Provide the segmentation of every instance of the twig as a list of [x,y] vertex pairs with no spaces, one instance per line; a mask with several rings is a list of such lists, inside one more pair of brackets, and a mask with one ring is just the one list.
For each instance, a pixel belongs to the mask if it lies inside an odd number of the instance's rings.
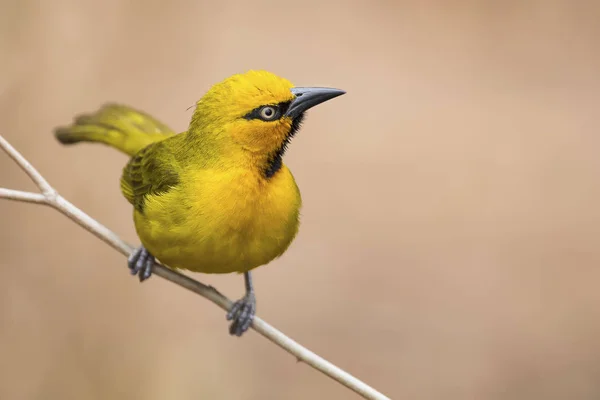
[[[19,165],[38,187],[42,194],[0,188],[0,198],[47,205],[59,211],[121,253],[127,256],[131,253],[133,247],[126,243],[110,230],[89,216],[58,194],[55,190],[31,164],[0,135],[0,147]],[[286,351],[295,356],[297,360],[302,361],[350,389],[366,399],[389,400],[386,396],[291,339],[258,317],[255,317],[252,324],[253,329]],[[157,263],[153,268],[153,274],[162,277],[207,299],[225,310],[229,310],[233,302],[212,287],[197,281]]]
[[26,192],[15,190],[0,188],[0,198],[2,198],[24,202],[36,203],[43,204],[48,204],[45,196],[41,194],[35,193]]

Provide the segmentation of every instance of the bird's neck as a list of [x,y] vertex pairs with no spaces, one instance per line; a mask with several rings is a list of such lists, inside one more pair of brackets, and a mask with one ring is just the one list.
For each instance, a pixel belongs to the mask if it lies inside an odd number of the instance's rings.
[[207,140],[202,135],[198,135],[193,132],[188,131],[183,134],[187,137],[180,142],[181,151],[177,154],[187,154],[181,161],[189,166],[195,165],[202,168],[221,169],[243,169],[252,170],[257,176],[261,176],[268,181],[279,172],[283,166],[283,157],[289,139],[283,144],[270,154],[249,151],[235,146],[231,146],[229,142],[221,143],[217,140]]

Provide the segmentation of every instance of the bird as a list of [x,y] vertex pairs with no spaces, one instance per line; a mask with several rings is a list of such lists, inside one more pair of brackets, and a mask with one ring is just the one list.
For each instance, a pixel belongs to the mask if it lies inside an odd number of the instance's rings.
[[251,273],[253,269],[268,264],[286,251],[298,233],[302,201],[299,189],[291,172],[282,160],[291,140],[299,130],[308,109],[346,93],[339,89],[324,87],[296,87],[289,80],[264,70],[252,70],[231,76],[212,86],[197,102],[187,130],[179,133],[145,112],[120,103],[106,103],[94,112],[75,116],[70,125],[58,127],[54,130],[55,138],[64,145],[86,142],[102,143],[131,157],[121,173],[120,186],[122,194],[133,207],[133,220],[141,245],[132,251],[128,259],[129,271],[143,282],[151,276],[155,259],[172,269],[211,274],[239,273],[244,275],[245,293],[228,311],[229,333],[239,337],[250,328],[256,312],[256,298]]

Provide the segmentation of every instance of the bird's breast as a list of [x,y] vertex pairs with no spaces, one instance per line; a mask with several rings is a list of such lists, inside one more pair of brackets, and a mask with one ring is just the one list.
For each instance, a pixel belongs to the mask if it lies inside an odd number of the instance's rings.
[[242,272],[267,263],[279,256],[287,249],[297,232],[301,196],[291,173],[285,166],[268,180],[252,171],[242,169],[223,171],[208,170],[194,171],[182,177],[180,186],[168,193],[147,202],[144,215],[136,217],[136,225],[142,242],[158,258],[172,267],[210,273]]

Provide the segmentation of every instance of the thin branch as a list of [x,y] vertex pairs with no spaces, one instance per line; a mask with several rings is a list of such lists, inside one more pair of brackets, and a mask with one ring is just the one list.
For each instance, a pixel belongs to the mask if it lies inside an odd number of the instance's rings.
[[24,202],[44,204],[48,204],[45,196],[41,194],[21,191],[8,189],[0,188],[0,198],[4,198],[6,199]]
[[[48,205],[60,212],[124,255],[128,256],[134,248],[120,239],[117,235],[95,220],[58,194],[34,167],[0,135],[0,146],[27,174],[43,193],[39,194],[0,188],[0,198]],[[252,328],[269,340],[302,361],[357,393],[365,399],[384,400],[390,400],[386,396],[296,342],[258,317],[254,317]],[[228,311],[232,305],[232,301],[210,286],[197,281],[157,263],[153,269],[153,274],[168,280],[209,300],[224,310]]]

